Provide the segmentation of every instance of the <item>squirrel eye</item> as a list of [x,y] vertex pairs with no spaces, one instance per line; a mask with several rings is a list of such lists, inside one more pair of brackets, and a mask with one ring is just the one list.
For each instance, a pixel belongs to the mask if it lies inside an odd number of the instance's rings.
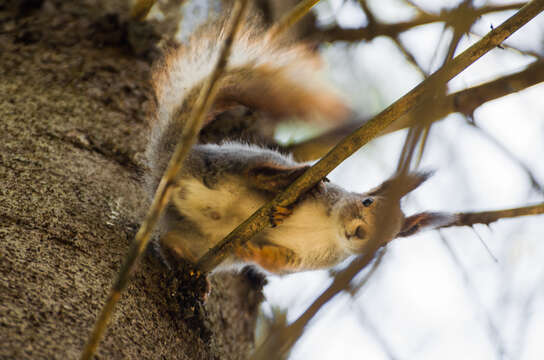
[[366,232],[362,226],[358,226],[356,229],[355,234],[358,238],[363,239],[365,238],[366,234]]
[[367,198],[362,201],[362,204],[366,207],[370,206],[374,201],[372,198]]

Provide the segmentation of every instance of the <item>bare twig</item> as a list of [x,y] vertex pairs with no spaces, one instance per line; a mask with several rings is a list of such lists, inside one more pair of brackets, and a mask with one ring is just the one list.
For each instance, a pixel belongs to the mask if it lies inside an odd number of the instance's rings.
[[81,359],[90,359],[93,355],[104,332],[111,318],[113,310],[128,282],[137,262],[146,248],[153,229],[159,219],[161,212],[169,201],[174,179],[180,170],[184,160],[195,142],[205,116],[211,107],[217,88],[217,81],[225,70],[233,41],[241,26],[248,0],[238,0],[235,5],[232,14],[233,19],[232,26],[223,44],[218,61],[212,73],[203,86],[183,132],[180,140],[176,147],[165,172],[160,182],[149,210],[132,243],[125,261],[112,288],[105,304],[82,354]]
[[[432,102],[425,107],[425,112],[433,121],[437,121],[452,113],[458,112],[470,117],[477,108],[488,102],[515,92],[521,91],[534,85],[544,82],[544,61],[541,59],[534,62],[522,70],[476,86],[453,93]],[[285,147],[285,150],[291,152],[298,161],[308,161],[317,159],[323,156],[343,138],[368,121],[368,119],[353,122],[314,138]],[[409,112],[384,130],[381,134],[385,134],[405,128],[418,121],[417,112]]]
[[470,297],[475,305],[480,309],[485,319],[487,330],[490,340],[496,344],[495,350],[497,354],[497,358],[501,359],[505,358],[506,352],[504,342],[502,339],[500,328],[496,325],[492,315],[485,307],[481,300],[477,289],[471,281],[471,277],[462,263],[443,234],[440,232],[440,237],[447,252],[451,259],[462,275],[465,285],[465,287],[471,295]]
[[387,334],[384,334],[379,328],[369,317],[364,309],[363,309],[361,304],[354,304],[354,308],[358,314],[358,319],[363,327],[367,328],[370,335],[372,335],[382,350],[386,355],[389,360],[395,360],[400,358],[395,355],[392,347],[387,341]]
[[448,96],[445,104],[450,112],[459,112],[471,117],[475,109],[484,103],[525,89],[531,86],[535,85],[544,81],[544,60],[540,59],[532,63],[524,69],[516,73],[499,78],[495,80],[454,93]]
[[[413,20],[391,24],[376,23],[372,28],[344,29],[337,26],[330,29],[319,31],[318,29],[313,35],[316,39],[324,41],[347,41],[351,42],[360,41],[369,41],[380,36],[387,36],[393,38],[397,37],[399,34],[421,25],[437,22],[443,22],[450,23],[455,16],[456,9],[443,11],[439,14],[430,14],[424,13],[420,15]],[[517,10],[527,3],[523,2],[503,5],[490,5],[475,9],[470,9],[465,14],[465,19],[472,18],[475,20],[479,17],[485,14],[509,10]]]
[[475,224],[489,224],[505,218],[511,218],[524,216],[544,214],[544,203],[537,204],[523,207],[521,207],[491,211],[473,212],[455,213],[456,220],[446,225],[441,226],[441,228],[445,227],[460,226],[471,226]]
[[395,36],[397,37],[392,38],[397,47],[403,54],[408,63],[412,64],[422,77],[427,77],[428,73],[424,71],[420,64],[417,61],[413,53],[407,48],[402,43],[399,36]]
[[[476,19],[464,15],[472,9],[472,0],[464,0],[452,13],[452,19],[450,20],[450,24],[453,29],[453,37],[449,45],[448,51],[442,63],[441,67],[444,67],[448,62],[452,60],[463,35],[472,27]],[[417,155],[416,166],[421,162],[429,134],[435,118],[432,113],[427,111],[428,106],[425,105],[433,103],[428,101],[415,112],[418,125],[423,127],[421,131],[421,139]],[[446,93],[445,85],[444,87],[435,92],[441,95]],[[444,99],[444,96],[439,96],[435,98],[438,100]],[[412,127],[411,130],[417,127]]]
[[[483,104],[501,97],[520,91],[544,81],[544,60],[538,60],[518,72],[466,89],[448,95],[433,102],[425,107],[426,114],[436,122],[451,113],[459,112],[467,116],[472,117],[474,111]],[[323,156],[343,138],[351,133],[369,120],[365,119],[350,123],[314,138],[285,147],[285,150],[291,152],[298,161],[308,161],[317,159]],[[419,120],[415,112],[409,112],[381,133],[384,134],[405,128]]]
[[368,23],[367,27],[371,28],[372,27],[377,23],[377,21],[374,15],[368,6],[367,1],[368,0],[360,0],[358,1],[361,7],[367,18]]
[[530,327],[531,323],[535,318],[532,314],[534,310],[534,304],[541,290],[540,284],[542,284],[544,280],[544,273],[538,277],[540,281],[537,280],[532,290],[525,299],[524,303],[521,307],[522,311],[521,321],[516,332],[518,335],[516,339],[516,343],[512,352],[514,354],[511,358],[518,359],[523,358],[524,352],[527,348],[526,343],[528,337],[527,334]]
[[347,290],[351,296],[355,296],[356,294],[360,294],[361,290],[365,287],[368,282],[374,275],[382,263],[386,253],[386,246],[378,251],[378,254],[376,255],[371,267],[366,273],[362,279],[355,284],[351,283]]
[[303,0],[295,6],[293,10],[286,14],[269,30],[267,35],[272,38],[274,38],[288,29],[294,24],[299,21],[302,17],[308,13],[313,6],[317,4],[321,0]]
[[309,190],[331,171],[354,152],[379,134],[397,119],[415,107],[426,95],[429,89],[438,88],[438,85],[446,83],[490,50],[499,45],[513,33],[541,12],[544,8],[544,0],[533,0],[526,5],[502,24],[432,75],[360,128],[355,132],[344,139],[332,150],[316,164],[309,169],[286,189],[260,208],[199,260],[198,265],[203,271],[209,271],[222,262],[229,253],[237,246],[244,243],[255,234],[269,225],[269,214],[277,207],[286,207],[294,203],[301,194]]
[[529,180],[531,184],[532,189],[544,196],[544,186],[537,178],[533,172],[527,164],[526,164],[519,158],[509,149],[502,143],[488,132],[484,130],[473,122],[468,122],[472,128],[478,131],[481,136],[482,136],[489,142],[496,147],[513,162],[524,171]]
[[[467,116],[472,117],[475,110],[485,103],[512,93],[520,91],[544,81],[544,61],[541,59],[534,62],[521,71],[466,89],[448,95],[448,96],[441,98],[425,107],[426,112],[436,121],[441,119],[451,113],[459,112]],[[418,118],[416,113],[411,112],[394,124],[385,130],[384,134],[405,128],[416,122]]]

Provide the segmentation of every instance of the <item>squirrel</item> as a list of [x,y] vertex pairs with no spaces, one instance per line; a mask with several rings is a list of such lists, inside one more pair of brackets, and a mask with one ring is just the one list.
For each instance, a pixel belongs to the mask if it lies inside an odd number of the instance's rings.
[[[388,205],[388,216],[391,220],[387,235],[389,239],[409,235],[440,222],[441,215],[426,213],[406,218],[400,207],[400,198],[412,191],[428,178],[429,173],[414,173],[404,177],[401,183],[394,177],[376,188],[362,194],[350,192],[330,182],[323,181],[311,191],[300,198],[292,210],[284,208],[271,216],[272,225],[238,248],[217,269],[228,269],[238,265],[254,264],[271,273],[280,274],[332,267],[352,255],[361,253],[366,243],[376,232],[377,217],[394,188],[398,195],[392,206]],[[160,226],[160,243],[180,257],[195,262],[256,210],[291,183],[310,166],[305,163],[299,163],[276,150],[227,138],[219,143],[205,143],[202,135],[199,143],[192,148],[177,178],[170,203],[167,207]],[[268,37],[252,23],[248,23],[233,44],[228,66],[220,81],[215,103],[206,118],[201,133],[224,116],[235,117],[256,114],[267,122],[274,123],[289,116],[309,120],[321,118],[340,123],[350,115],[349,109],[327,83],[319,77],[321,62],[316,54],[306,46]],[[156,96],[156,104],[151,117],[151,134],[147,150],[148,171],[148,194],[153,195],[201,87],[217,60],[220,44],[226,35],[222,24],[215,23],[199,31],[183,46],[167,52],[163,60],[155,67],[152,80]]]

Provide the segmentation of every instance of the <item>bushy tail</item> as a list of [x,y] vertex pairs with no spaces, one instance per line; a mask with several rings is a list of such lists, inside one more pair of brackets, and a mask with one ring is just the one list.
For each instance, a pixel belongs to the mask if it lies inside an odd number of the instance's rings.
[[[299,44],[286,45],[284,41],[267,37],[264,31],[257,30],[259,26],[248,23],[234,42],[227,70],[220,82],[216,100],[207,121],[212,121],[213,115],[235,106],[242,105],[254,110],[265,112],[274,120],[287,116],[295,116],[305,119],[324,119],[334,122],[342,121],[350,112],[335,92],[324,80],[320,73],[321,63],[318,57],[307,47]],[[170,51],[161,63],[156,66],[153,78],[157,104],[156,113],[152,120],[159,123],[152,126],[166,127],[174,117],[183,119],[184,115],[189,113],[201,86],[217,62],[220,46],[226,35],[223,24],[211,24],[195,33],[187,43],[178,49]]]
[[[218,90],[214,104],[204,120],[204,127],[218,115],[232,108],[243,106],[254,112],[264,113],[266,120],[279,120],[288,116],[295,116],[308,120],[326,120],[330,123],[339,122],[348,117],[349,111],[335,92],[320,75],[321,60],[312,51],[303,45],[287,44],[283,40],[271,38],[254,23],[246,23],[233,44],[226,71],[219,81]],[[153,73],[153,84],[155,92],[155,107],[150,118],[151,131],[146,153],[150,174],[148,182],[153,191],[183,130],[203,84],[212,72],[217,62],[221,46],[226,36],[224,21],[204,26],[190,38],[187,43],[178,48],[167,51],[163,60],[156,64]]]

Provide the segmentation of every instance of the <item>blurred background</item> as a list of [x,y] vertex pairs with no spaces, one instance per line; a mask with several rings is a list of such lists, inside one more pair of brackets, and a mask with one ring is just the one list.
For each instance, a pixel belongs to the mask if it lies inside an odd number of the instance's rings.
[[[353,281],[355,285],[371,268],[373,273],[363,285],[350,292],[341,293],[321,309],[292,350],[289,359],[544,359],[544,216],[529,216],[503,220],[484,226],[443,229],[393,241],[379,266],[371,266]],[[320,41],[319,50],[326,61],[328,74],[348,102],[365,118],[375,115],[411,89],[444,63],[453,41],[454,54],[458,54],[515,13],[523,3],[503,1],[322,0],[313,10],[318,28],[331,36],[330,41]],[[406,213],[429,210],[456,212],[504,209],[542,202],[544,191],[544,84],[538,84],[491,101],[485,101],[473,111],[449,114],[432,125],[420,168],[437,170],[435,175],[404,201]],[[540,15],[506,41],[502,47],[491,51],[447,84],[449,93],[462,90],[524,70],[531,63],[542,60],[544,52],[544,15]],[[378,138],[364,147],[330,174],[330,179],[348,189],[364,192],[388,178],[395,170],[407,130],[401,130]],[[259,332],[266,332],[266,323],[284,317],[291,323],[330,285],[333,270],[268,277]],[[220,2],[185,1],[180,11],[195,21],[182,21],[178,34],[181,41],[192,29],[186,26],[221,9]],[[293,122],[278,129],[277,138],[287,144],[308,138],[320,130]],[[401,24],[407,25],[392,36],[371,36],[377,24],[386,28]],[[468,9],[489,9],[467,25],[462,22],[470,17],[460,10],[464,6]],[[368,37],[347,36],[349,29],[370,28]],[[160,11],[154,7],[151,17],[161,17]],[[419,26],[418,19],[433,19]],[[450,16],[457,8],[459,17]]]

